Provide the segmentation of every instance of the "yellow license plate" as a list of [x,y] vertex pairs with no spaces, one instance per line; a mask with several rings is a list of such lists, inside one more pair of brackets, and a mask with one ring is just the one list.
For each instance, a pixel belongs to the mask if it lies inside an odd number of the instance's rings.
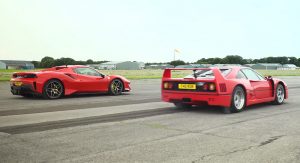
[[196,89],[196,84],[179,84],[178,87],[180,89]]
[[22,84],[22,82],[14,82],[14,85],[17,86],[21,86]]

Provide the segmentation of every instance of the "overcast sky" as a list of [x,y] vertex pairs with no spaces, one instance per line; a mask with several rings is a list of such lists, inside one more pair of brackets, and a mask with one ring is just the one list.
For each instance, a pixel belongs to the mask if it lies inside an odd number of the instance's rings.
[[181,54],[176,55],[176,59],[181,59],[185,61],[195,61],[204,57],[223,57],[227,55],[240,55],[245,58],[258,58],[272,56],[291,56],[300,57],[300,0],[294,0],[162,0],[41,0],[0,0],[0,59],[38,60],[47,55],[55,58],[66,57],[71,57],[77,60],[84,60],[88,59],[118,61],[124,60],[152,62],[165,62],[173,60],[173,54],[174,48],[181,49]]

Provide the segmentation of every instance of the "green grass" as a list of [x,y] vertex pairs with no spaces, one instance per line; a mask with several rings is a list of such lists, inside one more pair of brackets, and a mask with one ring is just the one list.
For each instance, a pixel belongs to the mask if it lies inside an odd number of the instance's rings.
[[27,71],[35,71],[33,70],[18,70],[12,69],[6,70],[0,69],[0,81],[9,81],[11,77],[14,72],[19,72],[24,71],[22,72]]
[[[120,75],[125,77],[129,79],[161,79],[163,74],[163,70],[152,70],[147,69],[143,70],[100,70],[100,72],[105,74],[108,75]],[[173,72],[172,75],[174,78],[178,77],[182,77],[187,75],[191,73],[190,71],[175,71],[177,72]]]
[[299,69],[297,70],[258,70],[258,72],[265,76],[300,76],[300,71]]
[[11,77],[12,73],[16,71],[17,70],[0,70],[0,81],[8,81]]
[[[163,72],[163,70],[151,70],[145,69],[147,70],[100,70],[100,72],[101,72],[108,75],[120,75],[125,77],[129,79],[161,79]],[[300,70],[258,70],[258,72],[265,76],[270,76],[268,75],[275,76],[300,76]],[[7,81],[10,79],[13,72],[26,71],[33,71],[31,70],[0,70],[0,81]],[[187,75],[191,73],[190,71],[176,71],[172,73],[173,78],[174,77],[182,77]]]

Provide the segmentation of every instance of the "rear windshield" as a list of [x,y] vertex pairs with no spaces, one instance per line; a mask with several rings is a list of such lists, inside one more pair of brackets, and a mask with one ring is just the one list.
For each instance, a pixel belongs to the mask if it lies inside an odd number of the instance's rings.
[[[197,70],[195,73],[195,74],[197,77],[198,78],[213,78],[215,77],[213,71],[208,69],[206,70]],[[230,69],[220,69],[221,72],[224,77],[229,74],[229,72],[232,70]],[[194,74],[191,74],[185,77],[186,78],[194,78]]]

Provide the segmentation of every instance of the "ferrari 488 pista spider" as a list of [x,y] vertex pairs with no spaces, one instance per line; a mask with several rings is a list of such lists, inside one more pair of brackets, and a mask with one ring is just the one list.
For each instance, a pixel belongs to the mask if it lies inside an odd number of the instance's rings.
[[115,75],[105,75],[87,66],[77,65],[70,65],[66,66],[58,66],[35,72],[23,72],[13,73],[12,77],[10,81],[11,89],[12,94],[17,95],[25,96],[36,95],[40,95],[48,99],[56,99],[60,97],[77,93],[100,93],[106,92],[112,95],[119,95],[123,92],[130,91],[130,81],[125,78],[121,76]]
[[[247,106],[260,103],[268,102],[272,102],[275,104],[282,104],[288,97],[288,88],[284,81],[270,77],[264,77],[252,69],[245,67],[225,67],[221,68],[214,67],[210,68],[182,69],[165,69],[162,80],[161,91],[163,101],[174,103],[178,107],[189,107],[193,105],[207,105],[222,106],[225,113],[236,112],[240,112]],[[172,78],[172,71],[187,70],[193,71],[192,75],[187,76],[183,78]]]

